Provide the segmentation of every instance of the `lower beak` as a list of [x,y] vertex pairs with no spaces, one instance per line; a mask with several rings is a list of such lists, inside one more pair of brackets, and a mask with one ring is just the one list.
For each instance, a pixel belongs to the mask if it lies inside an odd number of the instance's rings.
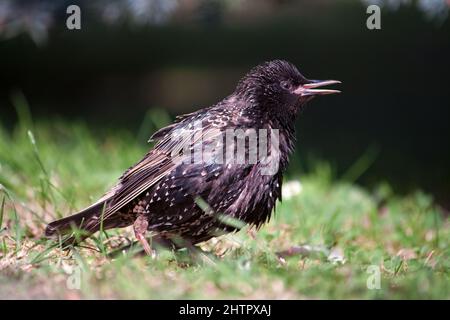
[[303,85],[301,85],[293,92],[296,94],[303,96],[325,95],[340,93],[340,91],[338,90],[326,89],[315,89],[317,88],[329,85],[335,84],[339,84],[342,82],[335,80],[311,80],[311,82]]

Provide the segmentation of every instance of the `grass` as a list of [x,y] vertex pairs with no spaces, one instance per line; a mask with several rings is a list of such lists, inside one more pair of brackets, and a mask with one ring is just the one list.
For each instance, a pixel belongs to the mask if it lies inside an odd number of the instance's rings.
[[[97,234],[83,245],[70,252],[62,252],[57,244],[42,237],[46,222],[85,207],[100,197],[123,171],[142,157],[147,148],[128,132],[104,132],[96,135],[83,124],[63,121],[33,123],[25,108],[18,108],[22,121],[12,133],[0,129],[0,298],[106,298],[157,299],[198,298],[349,299],[359,298],[408,299],[450,299],[449,219],[433,202],[432,197],[419,191],[407,196],[397,196],[386,183],[373,190],[366,190],[351,182],[365,166],[363,157],[348,173],[349,179],[337,179],[326,164],[319,165],[311,172],[298,177],[292,169],[285,185],[285,199],[279,204],[272,221],[257,232],[245,229],[238,233],[212,240],[202,245],[206,259],[193,261],[186,252],[161,251],[155,260],[128,252],[111,259],[105,254],[134,239],[130,229],[113,230]],[[303,254],[279,257],[276,252],[288,251],[293,248]],[[367,283],[377,285],[375,274],[380,271],[380,289],[369,289]]]

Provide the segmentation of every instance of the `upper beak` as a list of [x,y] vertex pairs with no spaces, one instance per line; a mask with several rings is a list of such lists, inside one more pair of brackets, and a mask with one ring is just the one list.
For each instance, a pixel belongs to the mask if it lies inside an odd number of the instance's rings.
[[301,96],[326,95],[329,94],[341,93],[340,92],[339,90],[325,89],[314,89],[321,87],[333,84],[340,84],[341,82],[337,80],[311,80],[311,82],[306,84],[301,85],[293,92]]

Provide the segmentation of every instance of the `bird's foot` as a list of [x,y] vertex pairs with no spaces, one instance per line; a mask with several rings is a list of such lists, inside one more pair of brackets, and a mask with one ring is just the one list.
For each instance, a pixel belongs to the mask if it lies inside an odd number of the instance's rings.
[[156,250],[153,250],[144,235],[140,234],[136,234],[136,236],[137,240],[141,243],[147,255],[154,259],[156,258]]
[[148,226],[148,220],[146,216],[144,215],[139,215],[135,221],[133,225],[134,232],[137,240],[141,243],[147,255],[154,259],[156,258],[156,251],[152,249],[145,236]]

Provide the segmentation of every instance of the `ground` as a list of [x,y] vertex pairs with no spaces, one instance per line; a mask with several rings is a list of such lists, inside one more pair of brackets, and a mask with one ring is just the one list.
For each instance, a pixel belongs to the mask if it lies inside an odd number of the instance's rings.
[[238,233],[211,240],[201,246],[205,253],[194,259],[186,251],[176,252],[160,250],[156,258],[135,255],[138,246],[111,259],[107,254],[134,239],[130,228],[98,233],[82,247],[66,252],[59,250],[58,244],[43,237],[44,225],[56,217],[65,216],[88,205],[110,187],[123,171],[142,157],[147,147],[127,131],[96,132],[77,122],[58,121],[33,123],[26,113],[21,113],[21,123],[10,133],[0,127],[0,299],[33,298],[82,299],[88,298],[167,299],[187,298],[300,299],[330,298],[335,299],[373,298],[394,299],[450,299],[449,216],[434,203],[431,196],[418,191],[408,195],[398,196],[386,182],[369,190],[333,175],[330,166],[322,163],[310,172],[300,175],[291,169],[284,187],[284,198],[270,222],[257,231],[245,229]]

